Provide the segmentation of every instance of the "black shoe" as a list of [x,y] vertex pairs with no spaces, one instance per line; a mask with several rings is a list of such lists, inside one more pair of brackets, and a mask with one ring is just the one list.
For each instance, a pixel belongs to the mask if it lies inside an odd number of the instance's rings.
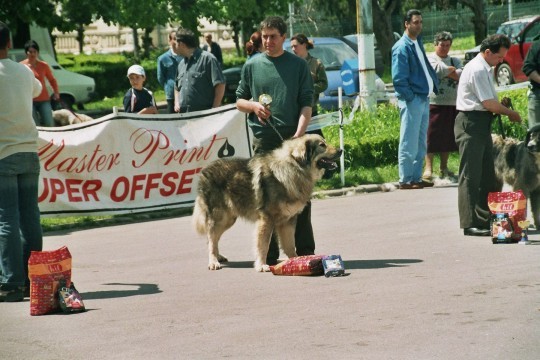
[[399,185],[399,189],[423,189],[423,186],[419,183],[400,183]]
[[491,234],[489,229],[485,229],[472,227],[470,228],[465,228],[463,231],[465,236],[490,236],[490,234]]
[[266,262],[266,264],[270,266],[273,266],[278,264],[278,259],[268,259],[267,257]]
[[3,286],[0,286],[0,302],[19,302],[23,300],[24,298],[23,290],[22,289],[18,287],[14,288],[10,288],[5,285],[1,285]]

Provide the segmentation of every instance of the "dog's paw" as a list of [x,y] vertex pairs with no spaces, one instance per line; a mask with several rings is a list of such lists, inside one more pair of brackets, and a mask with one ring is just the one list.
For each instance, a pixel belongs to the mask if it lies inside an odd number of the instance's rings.
[[221,264],[217,261],[213,261],[215,262],[209,262],[208,267],[209,270],[217,270],[221,269]]
[[266,264],[264,264],[258,261],[256,261],[255,266],[254,266],[256,271],[259,272],[270,272],[270,266]]

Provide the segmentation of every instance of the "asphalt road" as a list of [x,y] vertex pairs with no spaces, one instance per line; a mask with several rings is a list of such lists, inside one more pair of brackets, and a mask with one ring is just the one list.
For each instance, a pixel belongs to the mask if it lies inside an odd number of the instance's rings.
[[45,235],[45,250],[67,245],[73,256],[73,280],[83,296],[88,311],[82,314],[29,316],[29,300],[19,303],[0,303],[0,359],[329,359],[538,359],[540,352],[540,236],[538,232],[530,235],[531,245],[493,245],[489,237],[465,237],[457,226],[457,190],[454,186],[429,189],[383,192],[313,201],[313,221],[318,254],[342,254],[349,275],[341,278],[276,276],[253,271],[252,225],[241,221],[223,236],[221,250],[231,261],[220,271],[208,271],[205,241],[191,231],[191,216]]

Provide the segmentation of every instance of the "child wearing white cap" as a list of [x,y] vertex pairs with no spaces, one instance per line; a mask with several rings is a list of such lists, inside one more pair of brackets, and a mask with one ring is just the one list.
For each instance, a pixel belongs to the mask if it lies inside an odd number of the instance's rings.
[[154,97],[151,91],[143,87],[146,78],[144,68],[139,65],[133,65],[128,68],[127,76],[132,87],[125,94],[123,103],[124,105],[124,111],[128,113],[149,114],[156,114],[158,113]]

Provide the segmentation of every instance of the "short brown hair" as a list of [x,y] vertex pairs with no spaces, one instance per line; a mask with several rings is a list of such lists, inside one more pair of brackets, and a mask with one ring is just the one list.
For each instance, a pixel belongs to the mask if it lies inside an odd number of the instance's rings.
[[263,29],[270,28],[277,29],[282,37],[287,31],[287,26],[285,21],[281,17],[277,16],[269,16],[264,19],[260,24],[260,30],[262,31]]

